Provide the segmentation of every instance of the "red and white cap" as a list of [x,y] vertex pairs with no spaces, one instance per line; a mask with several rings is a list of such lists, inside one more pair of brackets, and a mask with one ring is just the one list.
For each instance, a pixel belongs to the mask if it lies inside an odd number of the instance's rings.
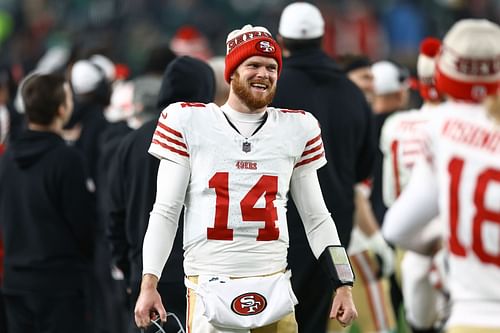
[[439,53],[441,46],[441,41],[436,38],[428,37],[423,40],[420,45],[420,51],[417,62],[417,73],[419,80],[418,86],[421,97],[425,100],[430,101],[439,101],[441,96],[438,91],[435,85],[435,78],[436,58]]
[[212,56],[212,52],[209,41],[196,27],[188,25],[184,25],[179,28],[176,32],[172,38],[170,42],[170,47],[173,52],[178,56],[189,56],[200,59],[204,61],[209,60]]
[[500,80],[500,27],[496,24],[484,19],[463,19],[453,25],[444,38],[436,69],[436,83],[437,89],[455,99],[477,103],[482,101],[486,95],[496,94]]
[[280,74],[282,67],[282,57],[281,50],[277,42],[273,39],[271,34],[265,27],[246,25],[240,29],[234,30],[228,35],[226,42],[226,52],[224,78],[229,83],[233,72],[240,64],[248,58],[254,56],[260,56],[274,58],[278,64],[278,75]]

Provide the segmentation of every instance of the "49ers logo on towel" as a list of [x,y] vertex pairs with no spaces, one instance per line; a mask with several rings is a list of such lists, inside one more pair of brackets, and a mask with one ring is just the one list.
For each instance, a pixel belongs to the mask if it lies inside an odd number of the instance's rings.
[[237,297],[232,301],[231,306],[232,311],[239,315],[246,316],[255,315],[261,313],[265,309],[267,305],[267,301],[263,295],[256,293],[252,292],[250,293],[246,293],[241,295]]
[[269,42],[271,41],[263,40],[259,42],[255,45],[255,46],[257,50],[263,53],[274,53],[275,51],[275,47]]

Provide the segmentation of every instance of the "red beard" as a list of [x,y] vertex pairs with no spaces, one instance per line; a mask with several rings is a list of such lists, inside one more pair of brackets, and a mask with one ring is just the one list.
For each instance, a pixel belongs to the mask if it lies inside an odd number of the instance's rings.
[[[235,72],[234,79],[233,77],[232,84],[233,90],[238,97],[243,102],[251,109],[260,109],[270,104],[274,98],[276,90],[276,86],[272,87],[264,96],[257,97],[252,94],[250,86],[248,85],[240,79],[239,73]],[[265,84],[269,86],[270,82],[267,80],[265,81],[254,81],[251,83],[260,83]]]

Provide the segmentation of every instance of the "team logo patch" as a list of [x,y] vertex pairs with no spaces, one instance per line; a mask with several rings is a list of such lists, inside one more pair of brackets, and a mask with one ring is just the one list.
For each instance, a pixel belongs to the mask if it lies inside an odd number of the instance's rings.
[[257,170],[257,162],[245,161],[237,161],[236,164],[236,168],[239,169]]
[[238,296],[232,301],[231,306],[232,311],[239,315],[244,316],[256,315],[260,313],[265,309],[267,305],[267,301],[265,297],[260,294],[253,292],[249,292],[251,293],[246,293]]
[[471,89],[471,94],[476,100],[480,100],[484,98],[487,94],[487,88],[481,85],[474,85]]
[[270,43],[272,42],[265,40],[261,40],[263,41],[258,42],[255,46],[258,51],[265,53],[275,53],[275,47]]
[[436,99],[440,96],[439,95],[436,89],[434,88],[430,88],[429,91],[429,97],[432,99]]

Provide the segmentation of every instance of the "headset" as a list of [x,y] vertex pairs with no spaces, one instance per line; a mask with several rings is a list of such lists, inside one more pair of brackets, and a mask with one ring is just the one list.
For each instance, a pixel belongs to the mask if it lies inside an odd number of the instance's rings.
[[[167,333],[163,327],[163,323],[158,315],[155,319],[151,321],[153,325],[151,326],[157,329],[153,332],[151,329],[150,331],[154,333]],[[173,313],[171,312],[167,312],[167,318],[169,317],[173,317],[173,318],[176,322],[178,326],[178,329],[176,333],[186,333],[184,328],[181,322],[177,316]],[[148,329],[145,329],[141,328],[141,333],[147,333]]]

